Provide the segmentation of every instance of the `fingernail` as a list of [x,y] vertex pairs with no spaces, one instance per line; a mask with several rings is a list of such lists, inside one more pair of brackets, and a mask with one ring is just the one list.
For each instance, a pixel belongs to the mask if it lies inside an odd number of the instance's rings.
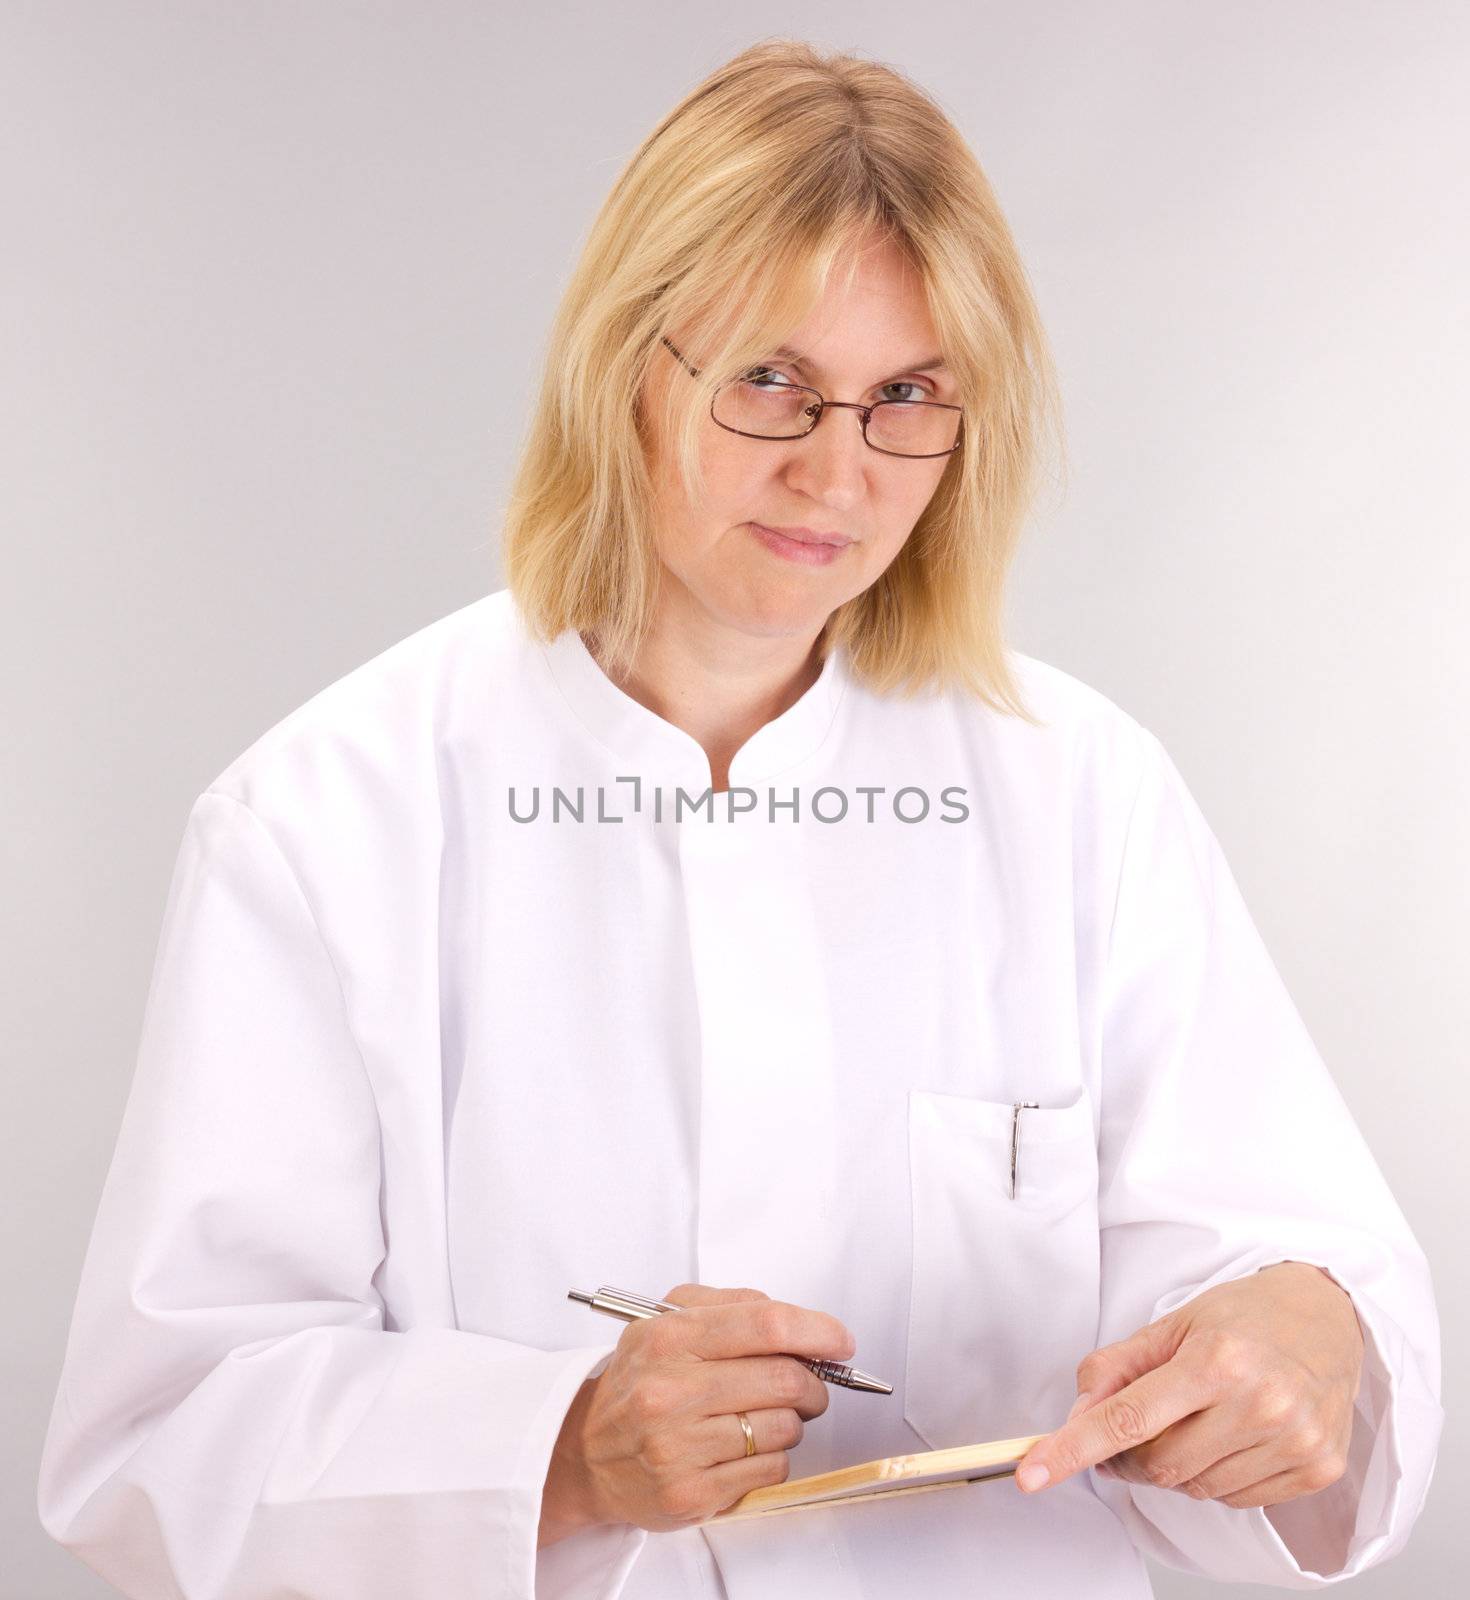
[[1023,1490],[1034,1491],[1046,1485],[1050,1478],[1049,1470],[1043,1465],[1035,1463],[1026,1465],[1018,1470],[1017,1480]]
[[1067,1416],[1066,1421],[1070,1422],[1089,1404],[1091,1397],[1088,1392],[1079,1394]]

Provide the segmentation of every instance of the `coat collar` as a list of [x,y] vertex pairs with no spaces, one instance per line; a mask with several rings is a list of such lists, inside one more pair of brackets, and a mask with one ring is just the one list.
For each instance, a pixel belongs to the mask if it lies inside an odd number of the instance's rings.
[[[692,735],[650,710],[618,687],[603,671],[575,628],[569,628],[548,644],[537,642],[558,687],[578,719],[598,741],[628,763],[631,771],[701,792],[711,784],[707,754]],[[730,786],[769,782],[811,757],[835,730],[840,710],[850,698],[850,673],[843,649],[830,648],[818,678],[793,705],[761,727],[741,746],[730,764]]]

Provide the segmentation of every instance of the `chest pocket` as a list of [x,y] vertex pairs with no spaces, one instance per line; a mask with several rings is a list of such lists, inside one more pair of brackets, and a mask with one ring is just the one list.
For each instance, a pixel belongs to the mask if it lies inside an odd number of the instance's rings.
[[1070,1103],[1022,1109],[1017,1127],[1015,1196],[1011,1197],[1012,1104],[934,1091],[909,1090],[908,1110],[912,1228],[912,1275],[905,1377],[904,1418],[933,1449],[1049,1431],[1061,1424],[1075,1394],[1075,1366],[1094,1345],[1098,1307],[1097,1149],[1092,1104],[1084,1087]]

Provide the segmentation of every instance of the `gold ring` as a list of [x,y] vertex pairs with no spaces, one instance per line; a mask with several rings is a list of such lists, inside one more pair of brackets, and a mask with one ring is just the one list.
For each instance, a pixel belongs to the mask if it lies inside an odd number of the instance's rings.
[[743,1411],[736,1414],[745,1436],[746,1443],[744,1456],[748,1457],[756,1453],[756,1449],[753,1431],[747,1415]]

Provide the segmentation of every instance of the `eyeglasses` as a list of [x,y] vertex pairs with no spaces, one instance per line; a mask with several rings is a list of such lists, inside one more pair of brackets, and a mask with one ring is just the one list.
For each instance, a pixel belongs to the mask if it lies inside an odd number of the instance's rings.
[[[756,367],[718,387],[711,401],[711,416],[718,425],[742,436],[774,440],[802,438],[811,433],[828,409],[845,408],[859,412],[865,442],[880,453],[915,458],[945,456],[962,447],[962,408],[938,402],[880,401],[870,406],[827,399],[814,389],[787,383],[773,384],[759,381],[760,375],[780,376],[767,367]],[[700,370],[689,363],[666,336],[661,341],[693,377],[700,377]]]

